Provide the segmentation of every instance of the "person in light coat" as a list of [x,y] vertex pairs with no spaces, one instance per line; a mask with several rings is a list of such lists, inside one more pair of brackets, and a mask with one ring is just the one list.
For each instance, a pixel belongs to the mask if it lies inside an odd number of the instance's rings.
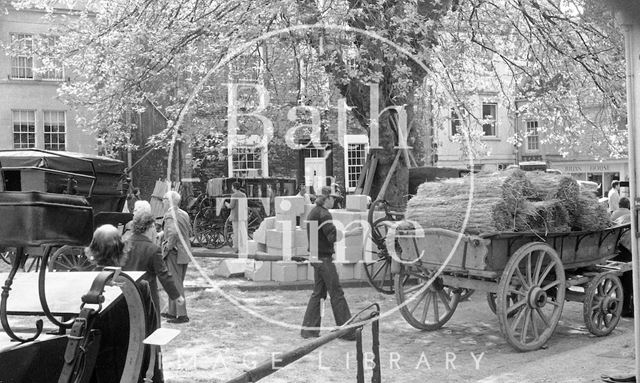
[[[163,204],[166,210],[164,217],[164,224],[163,257],[170,273],[174,276],[180,295],[184,297],[184,280],[186,275],[187,267],[191,259],[190,256],[191,252],[190,239],[192,235],[192,228],[189,216],[185,211],[179,208],[181,199],[180,194],[174,191],[168,191],[163,198]],[[187,312],[186,302],[180,303],[176,300],[170,300],[166,311],[161,314],[164,318],[169,318],[169,323],[185,323],[190,321]]]

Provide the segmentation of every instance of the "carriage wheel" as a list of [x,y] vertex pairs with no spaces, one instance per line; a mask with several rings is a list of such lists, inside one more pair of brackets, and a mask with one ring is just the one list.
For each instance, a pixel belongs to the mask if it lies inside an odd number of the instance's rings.
[[212,234],[213,230],[211,220],[211,214],[215,214],[215,211],[210,208],[206,208],[199,211],[196,215],[193,222],[194,242],[201,246],[205,246],[209,245],[212,239]]
[[[392,258],[388,253],[385,242],[387,227],[384,223],[396,221],[389,211],[389,206],[387,202],[383,200],[378,200],[371,204],[368,213],[368,221],[370,225],[370,234],[373,244],[372,255],[366,259],[371,259],[371,262],[365,262],[364,267],[368,282],[376,290],[384,294],[394,294],[394,277],[391,271]],[[374,221],[376,211],[384,211],[384,216],[379,218]],[[396,251],[400,251],[399,246],[396,246]]]
[[459,294],[456,290],[444,285],[439,277],[434,280],[429,287],[424,288],[431,278],[432,273],[418,267],[404,265],[395,276],[395,290],[397,303],[400,307],[400,313],[410,325],[419,329],[433,331],[443,326],[452,316],[459,301]]
[[85,271],[89,271],[93,270],[94,266],[90,259],[84,254],[84,249],[81,247],[67,246],[63,246],[54,253],[50,258],[48,262],[48,270],[54,272]]
[[623,291],[621,281],[616,275],[610,272],[606,272],[597,275],[589,284],[585,292],[585,298],[583,304],[583,315],[586,326],[593,335],[600,336],[606,336],[614,330],[618,323],[622,313]]
[[391,271],[391,266],[392,258],[387,253],[385,248],[383,251],[378,251],[374,250],[372,256],[374,262],[364,262],[363,265],[368,282],[373,288],[382,293],[387,295],[394,294],[394,277]]
[[[544,243],[534,242],[520,247],[510,258],[503,273],[498,286],[497,301],[497,313],[502,333],[509,344],[519,351],[530,351],[538,349],[544,345],[554,332],[562,312],[565,296],[565,278],[564,269],[560,259],[554,249]],[[511,295],[517,295],[517,300],[513,300]]]

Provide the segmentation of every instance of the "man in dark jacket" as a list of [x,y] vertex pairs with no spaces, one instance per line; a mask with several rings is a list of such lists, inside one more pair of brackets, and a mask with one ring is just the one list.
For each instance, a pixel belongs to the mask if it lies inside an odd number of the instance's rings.
[[143,278],[148,281],[151,291],[151,296],[159,319],[160,311],[160,303],[158,291],[157,280],[159,280],[171,300],[185,301],[179,291],[175,281],[163,259],[161,248],[152,242],[156,234],[155,225],[155,220],[150,212],[142,211],[135,214],[132,223],[132,234],[127,240],[127,253],[123,267],[123,271],[145,271]]
[[[311,263],[314,268],[314,289],[308,303],[303,322],[301,333],[302,338],[320,337],[321,313],[320,307],[321,300],[326,298],[327,293],[329,294],[334,317],[338,326],[343,325],[351,316],[339,279],[336,268],[333,262],[334,244],[341,233],[337,231],[328,208],[334,204],[334,195],[321,195],[316,200],[316,205],[308,215],[307,220],[317,222],[317,249],[309,249],[312,254],[317,250],[318,262]],[[358,235],[363,231],[360,227],[343,233],[345,236]],[[351,341],[355,338],[355,333],[351,332],[343,338]],[[310,224],[308,235],[315,235],[310,232],[312,228]]]

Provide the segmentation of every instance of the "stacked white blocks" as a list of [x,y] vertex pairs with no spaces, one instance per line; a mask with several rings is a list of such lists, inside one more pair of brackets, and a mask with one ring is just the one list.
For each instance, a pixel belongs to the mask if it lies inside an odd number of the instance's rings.
[[[245,278],[256,281],[269,281],[284,282],[305,281],[314,280],[314,267],[308,262],[293,262],[288,258],[296,256],[309,256],[307,226],[306,222],[308,214],[316,205],[304,203],[304,198],[296,196],[275,198],[275,209],[276,217],[267,217],[253,235],[257,252],[264,251],[269,255],[282,256],[285,260],[276,262],[254,262],[245,269]],[[343,237],[339,234],[340,241],[336,242],[334,250],[334,261],[340,280],[366,279],[362,261],[370,258],[373,253],[372,244],[366,223],[369,200],[369,196],[357,195],[349,195],[346,199],[346,209],[330,209],[335,224],[339,231],[349,230],[355,227],[364,226],[364,233],[355,236]]]

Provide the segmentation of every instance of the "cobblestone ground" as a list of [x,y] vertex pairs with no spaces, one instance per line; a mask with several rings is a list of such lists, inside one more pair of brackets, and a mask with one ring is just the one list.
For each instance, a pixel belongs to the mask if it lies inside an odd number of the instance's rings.
[[[497,382],[597,382],[602,373],[630,372],[633,365],[633,329],[631,320],[625,318],[609,337],[597,338],[590,335],[582,322],[582,304],[567,301],[557,330],[545,349],[521,354],[513,350],[502,337],[497,320],[488,307],[483,294],[475,293],[468,301],[461,303],[452,318],[442,329],[432,332],[421,332],[408,325],[398,312],[391,313],[381,320],[381,336],[382,382],[464,382],[468,381]],[[270,359],[272,354],[291,350],[306,343],[295,327],[300,324],[310,291],[240,291],[234,285],[249,283],[239,280],[217,280],[226,286],[222,290],[237,300],[238,305],[233,304],[221,294],[211,289],[190,292],[187,297],[191,322],[184,325],[162,324],[167,327],[179,328],[183,333],[164,349],[164,370],[168,383],[206,382],[223,382],[238,375],[255,364]],[[261,381],[270,382],[356,382],[355,342],[336,340]],[[396,307],[395,297],[380,294],[369,288],[349,288],[344,291],[353,313],[373,302],[379,302],[384,313]],[[333,325],[333,319],[328,301],[323,325]],[[365,330],[365,352],[371,349],[370,327]],[[192,283],[203,284],[193,269],[187,277]],[[207,270],[215,266],[215,261],[203,261]],[[249,308],[264,318],[248,313]]]

